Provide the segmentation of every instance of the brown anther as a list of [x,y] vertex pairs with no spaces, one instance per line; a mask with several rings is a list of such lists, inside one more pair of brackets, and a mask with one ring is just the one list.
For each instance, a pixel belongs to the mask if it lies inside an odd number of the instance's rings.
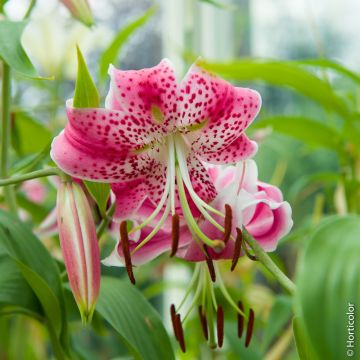
[[212,281],[215,282],[216,280],[216,275],[214,265],[212,260],[210,256],[206,245],[203,246],[206,256],[206,260],[210,276]]
[[[238,337],[241,338],[243,334],[244,326],[244,316],[242,314],[238,313],[237,316],[238,333]],[[244,307],[241,301],[238,301],[238,308],[242,311],[240,312],[244,312]]]
[[179,239],[179,216],[178,214],[174,214],[172,217],[172,245],[170,257],[173,257],[176,253],[178,249]]
[[219,305],[217,309],[217,336],[218,344],[219,348],[221,348],[223,344],[224,334],[224,314],[223,309],[221,305]]
[[229,239],[231,234],[232,226],[232,209],[230,205],[226,204],[225,205],[225,210],[224,229],[223,242],[226,244]]
[[135,284],[135,279],[132,268],[132,264],[131,257],[129,249],[129,243],[127,227],[127,221],[123,221],[120,225],[120,234],[122,250],[124,256],[126,269],[128,274],[128,276],[132,284]]
[[231,270],[232,271],[234,270],[238,262],[239,256],[240,258],[242,243],[242,231],[238,228],[236,228],[237,234],[237,236],[235,242],[233,257],[232,261]]
[[173,303],[170,307],[170,311],[171,319],[172,324],[175,337],[178,341],[177,327],[176,322],[177,322],[176,317],[176,313],[175,306]]
[[181,318],[180,314],[177,314],[176,317],[176,324],[178,340],[180,347],[183,353],[187,352],[186,351],[186,347],[184,337],[183,326],[182,328]]
[[203,311],[202,305],[201,304],[198,308],[199,318],[201,323],[201,327],[205,338],[207,341],[209,337],[208,334],[208,327],[206,315]]
[[247,327],[246,338],[245,343],[245,347],[248,347],[250,343],[252,336],[253,332],[254,320],[254,313],[253,309],[250,309],[249,314],[248,322]]

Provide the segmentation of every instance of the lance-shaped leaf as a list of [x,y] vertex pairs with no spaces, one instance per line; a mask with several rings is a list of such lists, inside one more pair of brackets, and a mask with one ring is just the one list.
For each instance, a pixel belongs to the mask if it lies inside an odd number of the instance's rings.
[[99,70],[100,80],[104,81],[107,75],[108,68],[110,64],[115,64],[119,53],[123,45],[126,41],[134,32],[148,21],[152,17],[158,7],[156,6],[149,8],[145,13],[125,27],[119,31],[112,41],[109,46],[103,53],[100,59]]
[[100,99],[99,94],[95,85],[92,79],[83,56],[79,47],[77,47],[77,51],[78,69],[73,102],[73,106],[76,108],[94,108],[99,107],[100,103]]
[[353,313],[360,308],[360,264],[359,260],[360,246],[359,238],[360,228],[360,216],[348,216],[346,217],[333,217],[327,221],[313,234],[299,267],[297,279],[297,302],[299,306],[299,312],[303,322],[306,335],[318,357],[322,359],[336,360],[346,358],[347,349],[354,350],[356,357],[356,344],[353,342],[355,348],[347,348],[354,339],[350,335],[360,328],[360,317]]
[[332,110],[343,116],[349,116],[349,111],[346,104],[333,90],[327,82],[321,79],[300,65],[289,62],[259,60],[239,59],[229,63],[210,63],[200,62],[203,67],[220,75],[234,80],[245,81],[259,80],[271,85],[288,87],[303,95],[308,97],[315,101],[326,109]]
[[23,21],[19,22],[16,22],[8,20],[2,20],[0,23],[0,56],[3,60],[6,63],[13,69],[18,72],[26,76],[33,77],[37,77],[37,73],[34,67],[26,53],[21,43],[21,37],[27,22]]
[[119,334],[121,339],[128,348],[134,359],[150,360],[157,359],[165,359],[170,360],[174,359],[173,350],[169,338],[158,314],[136,288],[127,281],[122,281],[118,279],[109,277],[103,277],[97,310],[100,314]]
[[39,300],[44,314],[47,320],[49,329],[53,332],[55,337],[62,342],[65,347],[67,342],[66,333],[66,318],[63,291],[62,290],[59,269],[49,253],[37,237],[36,238],[28,227],[7,213],[0,210],[0,246],[2,254],[7,254],[14,262],[28,284]]

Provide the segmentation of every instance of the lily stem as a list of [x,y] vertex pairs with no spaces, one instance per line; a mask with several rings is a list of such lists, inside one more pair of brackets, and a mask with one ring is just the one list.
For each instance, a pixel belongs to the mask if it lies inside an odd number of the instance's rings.
[[38,170],[28,173],[16,176],[11,177],[6,179],[0,179],[0,186],[4,186],[23,182],[29,180],[42,177],[52,176],[56,175],[57,176],[63,177],[64,175],[60,169],[54,167],[52,168],[48,168],[40,170]]
[[108,226],[110,222],[111,221],[115,211],[115,207],[116,203],[114,202],[110,207],[106,213],[105,217],[102,220],[98,227],[97,232],[97,237],[99,240],[101,236]]
[[[9,160],[9,153],[11,130],[11,119],[10,115],[11,99],[11,71],[9,65],[3,61],[2,82],[2,116],[1,149],[0,177],[4,178],[8,176]],[[17,208],[15,195],[14,191],[12,187],[6,187],[4,190],[4,196],[7,204],[11,213],[17,216]]]
[[256,240],[245,230],[243,230],[243,238],[247,244],[251,247],[259,261],[263,264],[265,268],[269,270],[282,286],[292,295],[296,290],[296,286],[279,268],[262,248]]

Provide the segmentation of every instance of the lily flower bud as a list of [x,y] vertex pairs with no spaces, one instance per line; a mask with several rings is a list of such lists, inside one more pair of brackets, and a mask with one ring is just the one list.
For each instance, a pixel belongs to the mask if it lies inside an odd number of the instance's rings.
[[72,182],[62,182],[59,188],[57,198],[57,220],[61,247],[71,289],[81,314],[83,324],[90,322],[93,314],[100,287],[100,258],[95,225],[87,198],[83,190],[79,184]]
[[68,9],[71,13],[74,18],[80,21],[85,25],[88,26],[92,26],[94,23],[92,12],[87,0],[61,0],[61,1]]

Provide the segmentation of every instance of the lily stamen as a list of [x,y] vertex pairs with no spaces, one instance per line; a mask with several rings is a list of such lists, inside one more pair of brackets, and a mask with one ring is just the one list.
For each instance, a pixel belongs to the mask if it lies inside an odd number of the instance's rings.
[[199,305],[198,310],[199,317],[201,325],[201,327],[205,338],[208,342],[209,337],[208,330],[207,318],[205,312],[203,312],[203,306],[201,305]]
[[223,344],[224,334],[224,314],[223,309],[221,305],[219,305],[217,309],[217,336],[218,344],[219,348],[221,348]]
[[176,340],[178,340],[178,334],[176,322],[176,314],[175,305],[173,304],[171,304],[170,309],[171,322],[172,322],[173,329]]
[[216,280],[216,275],[214,265],[212,260],[210,256],[206,245],[204,245],[203,248],[206,255],[206,261],[208,268],[211,279],[214,283]]
[[127,221],[123,221],[120,225],[120,234],[121,240],[120,242],[124,256],[126,269],[128,274],[128,276],[132,284],[135,284],[136,282],[133,272],[132,268],[132,264],[131,257],[129,249],[129,243],[127,227]]
[[178,341],[181,349],[184,354],[186,351],[186,346],[184,337],[184,333],[181,320],[181,315],[179,314],[176,315],[176,320],[175,325],[176,323],[176,329],[178,336]]
[[226,204],[225,205],[225,211],[224,230],[223,240],[226,244],[229,239],[231,234],[232,226],[232,209],[230,205]]
[[[244,326],[244,316],[240,313],[238,313],[237,316],[237,321],[238,333],[238,337],[241,338],[243,334]],[[240,301],[238,301],[238,307],[243,313],[244,311],[244,307],[242,302]]]
[[173,257],[176,253],[178,249],[179,241],[179,230],[180,232],[179,223],[179,216],[178,214],[174,214],[172,217],[172,245],[170,257]]
[[248,347],[250,343],[252,336],[253,332],[254,320],[254,313],[253,309],[250,308],[249,315],[248,323],[247,326],[247,330],[245,343],[245,347]]
[[242,231],[238,228],[236,228],[237,234],[236,240],[235,241],[234,252],[232,261],[231,270],[232,271],[234,270],[238,262],[239,256],[240,258],[242,243]]

